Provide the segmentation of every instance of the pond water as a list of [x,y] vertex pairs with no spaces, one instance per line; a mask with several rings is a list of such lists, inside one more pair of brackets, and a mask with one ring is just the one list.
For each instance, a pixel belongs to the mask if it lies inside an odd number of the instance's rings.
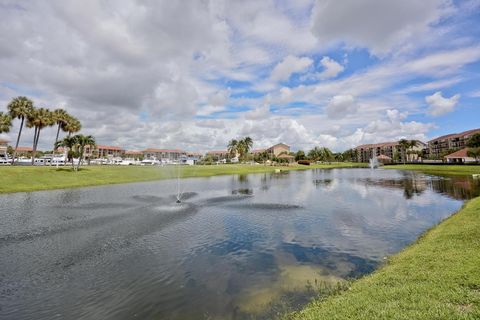
[[405,171],[360,169],[300,170],[286,173],[185,179],[180,182],[186,191],[181,204],[175,204],[177,180],[52,191],[0,195],[0,319],[232,319],[273,318],[276,314],[299,307],[322,289],[371,272],[383,262],[385,257],[399,251],[426,230],[459,209],[464,200],[479,194],[479,183],[467,177],[438,177]]

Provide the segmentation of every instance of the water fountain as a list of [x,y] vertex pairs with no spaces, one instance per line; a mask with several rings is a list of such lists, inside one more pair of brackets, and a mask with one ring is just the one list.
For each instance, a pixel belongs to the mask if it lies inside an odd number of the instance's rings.
[[369,159],[369,165],[371,169],[375,169],[379,167],[379,163],[377,158],[375,157],[373,157]]

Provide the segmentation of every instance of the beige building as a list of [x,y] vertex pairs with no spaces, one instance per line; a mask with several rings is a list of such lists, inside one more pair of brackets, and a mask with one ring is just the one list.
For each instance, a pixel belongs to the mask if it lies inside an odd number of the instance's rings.
[[86,157],[111,158],[116,157],[120,157],[126,152],[121,147],[113,146],[100,145],[96,145],[94,150],[90,147],[92,146],[86,146],[84,152]]
[[468,153],[468,148],[464,148],[460,150],[459,150],[444,157],[445,160],[449,163],[464,163],[475,162],[476,160],[475,158],[468,156],[467,151]]
[[7,158],[7,155],[8,141],[3,139],[0,139],[0,157],[5,158]]
[[180,157],[185,156],[186,152],[182,150],[176,149],[163,149],[149,148],[142,151],[145,159],[152,158],[156,158],[157,160],[172,161],[176,161],[180,159]]
[[441,136],[432,140],[428,141],[428,153],[429,157],[434,159],[438,159],[444,154],[450,150],[458,150],[462,149],[466,147],[466,143],[470,137],[477,133],[480,133],[480,128],[476,129],[470,130],[459,133],[452,134]]
[[266,149],[267,153],[272,157],[273,156],[277,157],[281,154],[284,153],[288,154],[290,151],[290,146],[287,145],[283,143],[279,143]]
[[[357,152],[357,162],[368,162],[372,158],[376,157],[379,161],[382,160],[382,162],[393,161],[396,159],[400,159],[402,150],[399,142],[382,142],[384,143],[369,144],[361,145],[353,149]],[[418,155],[426,148],[426,144],[422,142],[417,140],[415,146],[410,148],[406,152],[406,161],[410,162],[414,162],[419,160],[422,158]]]

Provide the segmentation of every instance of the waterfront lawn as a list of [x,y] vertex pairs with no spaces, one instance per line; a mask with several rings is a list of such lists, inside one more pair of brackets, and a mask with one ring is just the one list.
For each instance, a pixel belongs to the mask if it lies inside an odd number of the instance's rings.
[[410,165],[387,165],[382,168],[388,169],[411,170],[420,171],[428,174],[439,175],[465,175],[480,174],[480,165],[439,165],[417,164]]
[[317,164],[309,166],[297,165],[276,167],[260,165],[221,165],[199,166],[167,166],[161,167],[153,166],[95,166],[83,167],[77,172],[72,172],[72,168],[67,166],[58,168],[46,166],[0,166],[0,193],[4,193],[80,187],[99,185],[112,184],[147,181],[176,178],[178,173],[183,177],[203,177],[219,175],[273,172],[277,169],[286,170],[297,170],[319,168],[357,167],[366,165],[354,163],[334,163],[330,164]]
[[409,319],[480,319],[480,197],[467,203],[464,208],[429,231],[400,253],[389,258],[385,266],[372,274],[352,283],[348,290],[312,303],[303,310],[288,318],[295,319]]

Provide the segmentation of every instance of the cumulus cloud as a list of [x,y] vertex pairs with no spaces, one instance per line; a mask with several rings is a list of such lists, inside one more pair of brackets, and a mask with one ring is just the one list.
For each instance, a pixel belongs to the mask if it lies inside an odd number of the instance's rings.
[[326,56],[324,56],[320,61],[321,64],[324,69],[322,72],[318,74],[319,79],[323,79],[334,78],[335,77],[344,70],[344,67],[340,64],[334,60]]
[[276,65],[272,71],[270,78],[274,81],[284,81],[288,80],[293,73],[299,73],[304,72],[313,64],[313,60],[307,57],[297,57],[289,55]]
[[427,111],[430,115],[435,116],[440,116],[453,111],[458,102],[460,98],[459,93],[449,98],[443,97],[442,92],[439,91],[430,96],[425,96],[425,100],[429,106],[428,111]]
[[356,112],[355,98],[351,95],[337,95],[332,98],[328,104],[326,108],[326,112],[329,118],[334,119],[339,119],[345,117],[350,114]]

